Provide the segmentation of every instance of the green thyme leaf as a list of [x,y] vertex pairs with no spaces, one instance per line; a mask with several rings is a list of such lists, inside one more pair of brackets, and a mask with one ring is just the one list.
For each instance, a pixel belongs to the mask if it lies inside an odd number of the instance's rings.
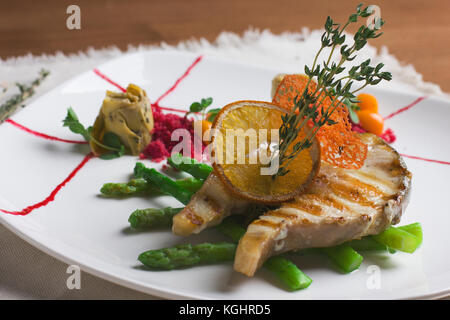
[[115,134],[111,132],[106,132],[103,138],[103,144],[112,148],[114,148],[120,150],[123,145],[122,144],[118,136]]
[[120,147],[120,148],[118,152],[119,156],[120,156],[124,155],[126,150],[124,145],[122,144]]
[[[121,144],[119,140],[120,145],[118,148],[118,150],[100,155],[99,158],[103,159],[104,160],[109,160],[121,157],[122,156],[125,154],[125,146],[122,144]],[[110,133],[112,134],[111,136],[116,134]],[[114,143],[116,143],[115,141]],[[106,137],[106,134],[105,135]]]
[[68,128],[74,133],[82,135],[83,137],[86,141],[90,141],[90,135],[88,131],[79,121],[78,117],[75,112],[70,106],[67,111],[67,113],[66,117],[63,121],[63,126]]
[[212,104],[213,100],[210,96],[209,98],[202,98],[200,102],[194,102],[190,105],[189,112],[186,113],[186,116],[190,114],[191,113],[204,113],[207,107],[208,107]]
[[121,156],[118,152],[112,152],[110,153],[105,153],[99,156],[100,159],[107,160],[111,160],[117,158]]
[[201,104],[202,103],[196,102],[195,102],[191,104],[190,108],[190,112],[200,112],[203,108]]
[[358,124],[359,124],[359,119],[356,113],[352,107],[351,107],[349,108],[348,109],[350,118],[353,123]]
[[204,109],[211,105],[213,101],[212,97],[207,98],[205,99],[206,98],[201,99],[201,105]]
[[213,122],[215,119],[217,115],[220,111],[222,109],[218,108],[214,108],[216,109],[211,109],[208,111],[207,120],[211,122]]

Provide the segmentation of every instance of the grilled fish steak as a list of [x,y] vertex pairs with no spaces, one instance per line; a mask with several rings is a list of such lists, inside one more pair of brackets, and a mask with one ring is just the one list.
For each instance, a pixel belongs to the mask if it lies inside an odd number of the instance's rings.
[[184,209],[174,216],[172,229],[174,234],[185,236],[198,233],[208,227],[218,225],[223,219],[231,214],[242,213],[249,206],[249,202],[238,199],[231,194],[217,176],[212,172],[206,180],[200,190],[195,193]]
[[380,138],[371,134],[361,134],[361,139],[367,144],[369,151],[363,167],[357,170],[335,168],[323,162],[319,173],[306,192],[289,202],[283,203],[280,208],[267,212],[251,223],[238,245],[234,265],[235,270],[249,276],[253,276],[255,272],[269,257],[293,250],[316,247],[329,247],[366,236],[380,233],[392,224],[397,224],[408,203],[411,175],[400,155]]

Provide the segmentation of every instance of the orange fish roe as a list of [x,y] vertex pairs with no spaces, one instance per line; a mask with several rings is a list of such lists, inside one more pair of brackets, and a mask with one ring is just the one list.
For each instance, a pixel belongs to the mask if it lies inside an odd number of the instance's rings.
[[[321,149],[321,159],[337,167],[349,169],[357,169],[361,168],[367,156],[367,147],[352,130],[352,127],[349,121],[348,112],[347,108],[341,103],[329,118],[338,123],[330,126],[326,124],[318,131],[316,136],[319,141]],[[305,75],[286,75],[279,85],[273,99],[273,103],[286,108],[293,108],[295,98],[301,95],[305,89],[309,78]],[[321,104],[326,111],[330,106],[332,100],[326,96]],[[312,93],[316,89],[317,85],[314,81],[311,81],[307,89]]]

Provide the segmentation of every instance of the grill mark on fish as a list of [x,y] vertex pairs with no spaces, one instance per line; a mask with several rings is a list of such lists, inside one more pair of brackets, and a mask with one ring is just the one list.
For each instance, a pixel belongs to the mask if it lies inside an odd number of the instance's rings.
[[339,224],[344,224],[346,222],[346,218],[342,216],[338,217],[332,217],[333,220]]
[[196,225],[200,225],[203,223],[203,219],[197,215],[193,211],[188,208],[187,209],[185,215],[185,216],[192,224]]
[[222,213],[223,209],[223,208],[217,201],[217,200],[207,195],[203,198],[205,202],[210,208],[211,212],[208,213],[215,215],[219,215]]
[[321,195],[323,196],[319,197],[320,201],[321,201],[326,205],[337,210],[341,211],[345,210],[349,210],[349,207],[348,207],[341,202],[331,197],[327,194],[325,195]]
[[298,215],[289,213],[282,210],[276,210],[271,212],[271,216],[273,216],[285,219],[286,220],[294,220],[298,219]]
[[[347,175],[352,177],[360,181],[361,183],[377,185],[378,189],[386,194],[390,194],[395,193],[396,187],[396,182],[389,179],[385,178],[378,174],[377,170],[370,170],[373,172],[366,172],[361,170],[356,172],[348,172]],[[386,167],[384,170],[388,169]]]
[[352,181],[346,181],[344,184],[343,181],[339,182],[330,183],[329,188],[337,195],[345,199],[359,204],[364,206],[368,206],[375,207],[373,199],[379,198],[383,199],[387,196],[376,188],[363,183],[356,179],[352,179]]
[[320,216],[323,212],[324,211],[324,207],[318,204],[316,204],[311,201],[306,201],[300,200],[302,201],[297,201],[290,203],[289,207],[291,208],[298,209],[302,210],[314,215]]
[[349,210],[349,207],[345,206],[342,202],[338,201],[334,198],[329,195],[329,190],[324,190],[324,194],[318,195],[307,195],[306,194],[307,198],[312,197],[314,197],[314,200],[327,206],[331,208],[333,208],[340,211],[345,210]]
[[281,224],[279,223],[274,223],[270,221],[266,220],[259,219],[255,221],[251,224],[255,225],[267,227],[274,229],[278,227]]
[[300,198],[293,202],[284,204],[283,207],[290,207],[295,209],[299,209],[318,216],[326,212],[330,209],[335,209],[339,211],[345,210],[349,212],[350,208],[340,201],[338,201],[334,198],[328,194],[332,191],[327,188],[324,188],[323,193],[319,195],[315,194],[305,194]]
[[[330,194],[330,197],[332,197],[336,203],[340,203],[341,204],[347,208],[344,212],[346,214],[350,215],[371,214],[375,214],[376,211],[382,208],[382,207],[385,202],[378,199],[373,205],[369,206],[364,205],[342,197],[336,194]],[[338,211],[339,212],[336,212],[338,215],[343,213]]]

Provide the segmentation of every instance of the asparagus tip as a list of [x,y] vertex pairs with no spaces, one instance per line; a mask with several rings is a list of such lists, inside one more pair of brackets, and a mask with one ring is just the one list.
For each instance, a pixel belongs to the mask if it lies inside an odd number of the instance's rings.
[[145,165],[143,163],[139,162],[137,162],[134,169],[134,176],[137,178],[142,178],[143,174],[143,170],[145,169]]

